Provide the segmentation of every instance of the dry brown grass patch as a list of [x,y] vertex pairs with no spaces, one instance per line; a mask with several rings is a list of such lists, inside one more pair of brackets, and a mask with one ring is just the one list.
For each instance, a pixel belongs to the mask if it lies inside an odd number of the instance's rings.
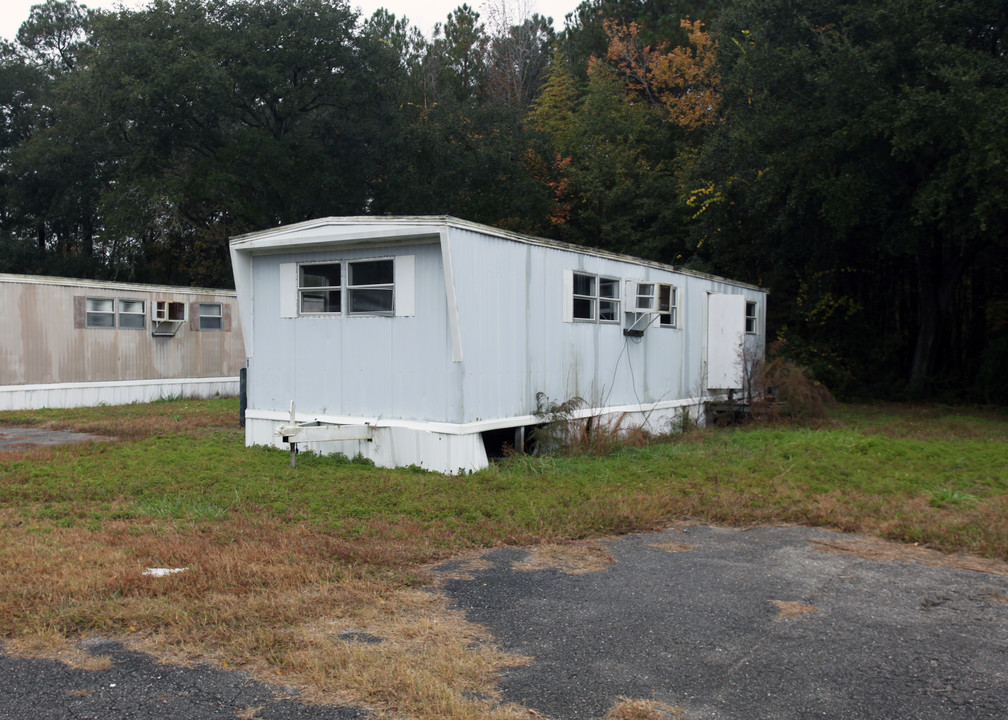
[[655,700],[632,699],[620,697],[617,702],[609,709],[604,720],[685,720],[686,716],[683,710]]
[[453,558],[453,566],[449,569],[442,569],[438,566],[444,564],[440,561],[426,566],[426,571],[435,573],[438,581],[449,579],[455,580],[470,581],[476,579],[472,573],[494,569],[494,563],[484,558],[485,550],[477,550]]
[[532,547],[525,559],[512,563],[512,569],[520,571],[554,570],[573,575],[606,570],[615,563],[614,557],[601,546],[593,544],[552,545]]
[[1004,576],[1008,576],[1008,563],[961,553],[947,554],[926,547],[893,542],[877,538],[862,537],[849,539],[840,538],[830,541],[810,540],[816,552],[851,555],[864,559],[879,562],[904,562],[913,561],[935,566],[944,566],[987,573]]
[[[495,647],[485,629],[467,622],[463,612],[449,609],[446,599],[427,591],[406,589],[398,592],[387,601],[356,609],[346,616],[322,618],[293,629],[288,662],[312,683],[304,689],[307,696],[318,701],[366,703],[384,716],[444,718],[508,717],[512,709],[500,706],[493,688],[499,670],[528,663],[530,659],[502,653]],[[356,639],[361,634],[369,639],[363,642]]]
[[785,601],[775,600],[771,602],[778,608],[778,617],[785,618],[791,618],[806,614],[817,612],[819,608],[813,605],[798,601]]
[[50,633],[16,638],[6,643],[3,649],[6,654],[13,657],[55,659],[74,669],[88,671],[101,671],[110,669],[113,665],[112,657],[105,655],[92,655],[82,648],[69,642],[66,638]]
[[696,547],[688,543],[670,541],[664,542],[648,544],[648,546],[663,550],[670,553],[677,553],[693,551]]
[[[381,718],[513,718],[522,714],[513,706],[501,705],[493,690],[499,670],[528,661],[500,652],[483,629],[470,624],[441,597],[414,587],[421,579],[410,559],[423,555],[423,549],[394,546],[406,540],[374,533],[351,541],[303,524],[231,519],[225,524],[180,528],[167,521],[140,525],[133,521],[108,521],[102,529],[62,528],[36,521],[0,526],[0,637],[8,638],[10,651],[57,657],[76,666],[98,669],[101,661],[75,648],[82,637],[96,633],[172,663],[209,662],[224,667],[244,667],[266,681],[297,687],[313,700],[368,706]],[[147,567],[186,567],[186,571],[162,577],[144,576]],[[378,557],[381,563],[369,564],[363,559]]]

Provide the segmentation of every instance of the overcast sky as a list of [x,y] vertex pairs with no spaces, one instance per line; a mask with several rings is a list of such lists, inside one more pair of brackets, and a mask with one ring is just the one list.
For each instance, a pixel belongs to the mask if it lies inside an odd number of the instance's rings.
[[[377,8],[384,7],[398,16],[407,15],[413,24],[429,36],[435,23],[444,21],[448,13],[461,4],[463,0],[349,0],[349,4],[360,9],[367,17]],[[565,16],[579,4],[579,0],[469,0],[468,4],[478,10],[485,21],[490,14],[493,5],[507,8],[508,14],[524,16],[532,13],[522,11],[529,9],[542,15],[553,16],[556,31],[562,30]],[[0,0],[0,36],[9,40],[14,38],[20,25],[28,16],[31,7],[38,0]],[[147,2],[136,0],[85,0],[81,3],[92,8],[112,9],[121,5],[130,8],[143,7]]]

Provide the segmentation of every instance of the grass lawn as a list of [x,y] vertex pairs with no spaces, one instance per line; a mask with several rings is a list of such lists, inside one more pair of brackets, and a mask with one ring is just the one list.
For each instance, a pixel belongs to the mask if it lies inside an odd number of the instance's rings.
[[[58,427],[112,436],[118,441],[0,453],[0,636],[13,652],[67,653],[84,634],[112,635],[162,655],[240,665],[300,687],[315,699],[369,704],[382,716],[427,718],[528,717],[526,710],[496,703],[492,690],[496,671],[526,659],[502,654],[479,629],[424,589],[426,565],[451,555],[502,544],[549,544],[660,527],[681,518],[737,525],[804,523],[862,532],[939,549],[1008,560],[1008,413],[929,406],[841,406],[820,426],[760,426],[696,432],[601,456],[512,457],[482,472],[457,477],[408,470],[385,470],[335,457],[301,456],[292,471],[286,451],[244,447],[234,398],[71,410],[0,413],[0,424]],[[188,569],[156,580],[142,574],[149,566]],[[382,644],[353,642],[360,633],[383,637]]]

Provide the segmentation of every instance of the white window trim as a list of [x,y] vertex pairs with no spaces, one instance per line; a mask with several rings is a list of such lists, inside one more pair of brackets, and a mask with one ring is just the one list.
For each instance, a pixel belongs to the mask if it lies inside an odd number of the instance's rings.
[[[415,255],[384,255],[375,257],[338,258],[279,264],[280,316],[284,318],[311,317],[321,318],[330,317],[411,317],[415,315]],[[393,282],[370,285],[350,285],[350,266],[355,263],[392,261]],[[350,312],[350,294],[353,290],[374,288],[392,290],[392,306],[390,310],[360,312]],[[301,291],[313,289],[340,290],[340,312],[301,312]],[[301,286],[301,275],[300,268],[315,265],[334,265],[340,265],[340,286],[327,286],[323,288],[306,288]]]
[[[85,328],[90,329],[116,329],[116,309],[115,298],[101,297],[85,297]],[[92,324],[91,321],[92,316],[106,316],[111,318],[111,325],[104,325]],[[91,309],[92,303],[105,303],[109,303],[109,309],[105,310]]]
[[[563,318],[565,322],[570,322],[600,324],[620,324],[621,296],[622,279],[616,277],[577,270],[564,270],[563,299]],[[592,295],[574,294],[574,276],[580,276],[592,278],[594,291]],[[574,313],[575,300],[586,300],[591,303],[592,317],[576,317]],[[610,303],[613,307],[612,318],[602,318],[602,303]],[[614,290],[613,295],[601,295],[603,282],[613,282]]]
[[[745,303],[745,317],[744,326],[746,335],[755,335],[759,334],[759,307],[757,302],[748,300]],[[750,324],[750,320],[753,329],[749,330]],[[752,314],[749,313],[750,308],[752,308]]]
[[[657,307],[659,314],[659,326],[666,328],[680,328],[680,295],[678,286],[667,283],[658,283],[656,291]],[[669,288],[670,295],[669,312],[662,312],[661,307],[661,294],[662,288]],[[667,323],[661,319],[666,316],[671,316],[671,322]]]
[[[117,328],[134,330],[132,329],[142,330],[146,329],[146,311],[147,305],[145,300],[130,298],[120,298],[117,302],[117,314]],[[141,325],[136,326],[128,325],[123,327],[122,320],[123,315],[133,318],[139,317]],[[138,303],[140,307],[140,311],[132,310],[123,310],[124,303]]]
[[[362,258],[344,261],[344,271],[342,275],[345,292],[345,313],[349,316],[355,317],[380,316],[395,316],[396,284],[396,265],[394,256],[386,257]],[[392,262],[392,283],[365,284],[359,285],[350,284],[351,266],[361,264],[378,262]],[[392,307],[387,310],[371,311],[351,311],[351,293],[357,290],[390,290],[392,299]]]
[[[223,303],[217,302],[200,302],[197,309],[198,313],[198,330],[202,332],[216,332],[223,331],[224,327],[224,307]],[[204,327],[204,319],[216,320],[219,327]],[[216,307],[216,314],[208,313],[203,312],[205,307]]]
[[[295,316],[322,317],[336,317],[345,315],[346,299],[345,287],[346,283],[346,271],[345,262],[340,260],[321,260],[292,264],[294,268],[294,278]],[[314,286],[310,287],[302,285],[301,268],[310,267],[321,265],[340,265],[340,286]],[[326,311],[322,310],[307,312],[303,312],[302,293],[307,290],[317,292],[338,290],[340,294],[340,311]]]

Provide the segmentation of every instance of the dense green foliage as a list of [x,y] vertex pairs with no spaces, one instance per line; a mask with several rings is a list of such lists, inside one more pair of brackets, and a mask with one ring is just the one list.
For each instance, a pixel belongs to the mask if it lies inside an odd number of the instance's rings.
[[[771,287],[769,338],[840,393],[954,393],[996,403],[1006,397],[1008,357],[1008,57],[1005,53],[1008,0],[845,0],[688,0],[583,0],[559,34],[548,17],[507,17],[506,5],[484,17],[462,4],[427,36],[384,10],[362,19],[342,0],[153,0],[144,9],[94,13],[73,0],[45,0],[0,52],[0,271],[205,285],[231,285],[227,240],[234,234],[328,215],[443,214],[646,257]],[[680,22],[685,18],[706,22],[706,33]]]

